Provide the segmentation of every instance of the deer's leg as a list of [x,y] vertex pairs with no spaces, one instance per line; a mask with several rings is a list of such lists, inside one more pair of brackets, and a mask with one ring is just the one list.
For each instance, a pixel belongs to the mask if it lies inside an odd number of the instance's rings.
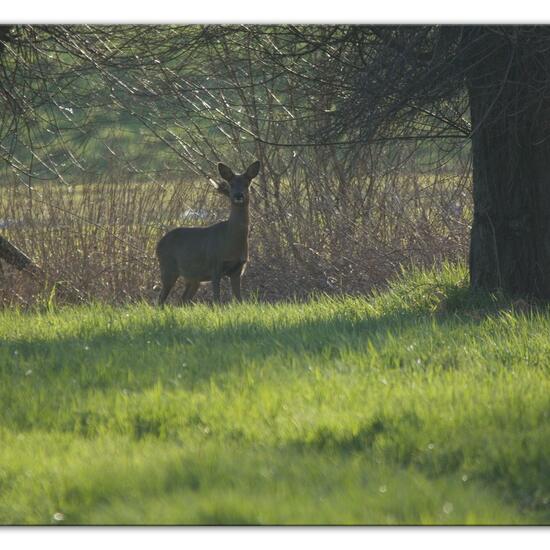
[[186,281],[186,286],[182,295],[181,301],[182,305],[186,303],[190,302],[196,293],[201,283],[194,281]]
[[158,305],[162,307],[167,299],[169,293],[176,281],[179,275],[177,270],[171,268],[166,266],[161,266],[161,277],[162,287],[161,292],[158,299]]
[[230,277],[232,292],[233,296],[238,302],[242,302],[241,291],[241,270],[236,271],[238,272],[233,273]]
[[212,282],[212,283],[214,302],[215,302],[219,304],[220,302],[220,285],[221,277],[218,273],[213,277]]

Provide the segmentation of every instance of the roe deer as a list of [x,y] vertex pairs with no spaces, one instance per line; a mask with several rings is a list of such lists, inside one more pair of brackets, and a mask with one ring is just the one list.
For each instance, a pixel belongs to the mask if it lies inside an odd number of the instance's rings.
[[240,282],[248,257],[249,213],[249,186],[252,179],[259,173],[260,161],[255,161],[242,175],[235,175],[232,170],[222,163],[218,164],[218,171],[225,181],[216,184],[216,190],[230,198],[231,208],[229,219],[206,227],[182,227],[171,230],[161,238],[156,247],[156,252],[160,267],[162,287],[159,297],[159,305],[163,305],[171,289],[179,276],[185,279],[185,289],[181,299],[182,303],[190,302],[202,282],[212,281],[214,301],[220,302],[220,279],[225,276],[230,277],[233,296],[241,302]]

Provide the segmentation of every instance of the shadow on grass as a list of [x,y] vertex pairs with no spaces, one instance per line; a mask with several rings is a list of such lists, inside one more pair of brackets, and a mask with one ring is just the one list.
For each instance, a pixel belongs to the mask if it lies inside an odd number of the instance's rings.
[[[212,377],[245,367],[251,361],[261,362],[277,356],[286,361],[302,356],[321,356],[326,359],[338,359],[344,350],[359,350],[367,352],[369,344],[381,349],[389,336],[393,339],[427,333],[432,325],[468,328],[476,325],[483,319],[483,315],[458,315],[454,313],[432,313],[397,310],[385,315],[350,318],[344,312],[329,318],[307,319],[294,323],[271,326],[245,321],[234,321],[207,328],[192,325],[192,319],[182,322],[176,315],[154,318],[147,322],[139,321],[139,328],[124,327],[97,331],[92,337],[58,337],[53,339],[13,340],[2,342],[11,363],[0,368],[9,374],[22,371],[17,364],[23,359],[34,362],[38,368],[36,374],[76,374],[83,369],[89,371],[81,386],[85,389],[121,388],[144,389],[171,374],[176,367],[186,367],[179,371],[182,382],[194,385],[209,381]],[[220,316],[231,316],[231,308],[219,311]],[[129,382],[128,375],[130,370],[133,382]],[[427,327],[422,333],[421,326]]]

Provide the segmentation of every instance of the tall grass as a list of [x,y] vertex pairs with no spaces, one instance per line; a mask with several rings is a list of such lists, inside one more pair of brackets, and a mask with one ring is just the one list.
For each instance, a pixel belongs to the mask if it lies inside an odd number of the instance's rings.
[[53,308],[40,314],[8,309],[0,314],[0,402],[0,523],[223,523],[528,524],[550,522],[550,431],[549,312],[545,309],[521,313],[503,297],[468,293],[465,269],[448,267],[440,272],[411,273],[371,299],[325,297],[306,303],[268,304],[249,303],[215,308],[203,305],[159,311],[143,303],[120,308],[103,305]]
[[[366,293],[398,274],[404,265],[430,266],[445,260],[465,259],[468,238],[470,211],[466,179],[444,173],[387,175],[378,179],[353,177],[342,186],[337,181],[315,186],[306,178],[315,176],[298,171],[289,181],[259,181],[252,198],[251,258],[244,284],[247,294],[265,301],[305,297],[313,293],[344,294]],[[127,174],[117,177],[114,172],[105,181],[69,186],[57,183],[25,185],[8,180],[1,185],[0,220],[2,233],[38,263],[47,272],[49,283],[44,288],[4,265],[0,297],[1,303],[29,305],[50,300],[54,282],[67,281],[89,299],[118,303],[140,300],[154,301],[159,274],[153,247],[164,232],[176,226],[205,224],[226,218],[229,208],[224,198],[217,195],[207,181],[131,181]],[[203,290],[198,300],[206,299],[207,294]]]

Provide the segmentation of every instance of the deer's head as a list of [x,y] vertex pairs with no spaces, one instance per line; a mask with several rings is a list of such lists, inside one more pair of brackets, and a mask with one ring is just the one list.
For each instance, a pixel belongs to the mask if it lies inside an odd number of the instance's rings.
[[217,191],[229,197],[233,205],[240,206],[244,206],[248,204],[249,198],[249,187],[252,179],[257,176],[260,166],[260,161],[254,161],[243,174],[235,175],[231,169],[222,163],[218,163],[218,171],[224,181],[216,184]]

